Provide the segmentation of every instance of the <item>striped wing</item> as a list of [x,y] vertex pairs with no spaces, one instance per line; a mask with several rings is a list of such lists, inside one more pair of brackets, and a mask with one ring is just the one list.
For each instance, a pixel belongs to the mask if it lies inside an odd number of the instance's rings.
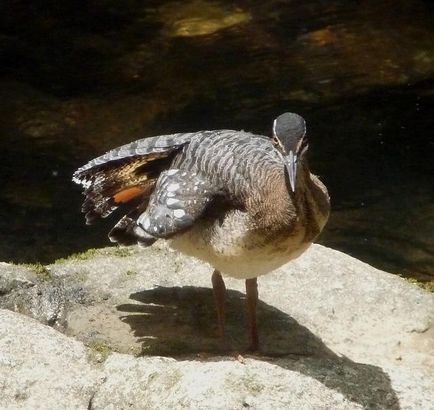
[[183,146],[187,144],[196,133],[189,133],[185,134],[176,134],[154,137],[138,140],[114,149],[99,157],[94,159],[76,171],[73,175],[73,181],[83,186],[85,199],[82,206],[82,212],[86,214],[86,221],[89,225],[101,217],[105,217],[109,215],[119,206],[130,201],[135,198],[146,198],[151,194],[157,179],[161,171],[169,167],[175,155]]
[[156,238],[167,238],[192,226],[205,211],[214,209],[216,197],[230,202],[230,206],[242,209],[246,209],[246,200],[252,192],[256,192],[259,184],[263,183],[268,184],[268,178],[259,178],[268,168],[267,163],[276,161],[271,140],[265,137],[239,131],[227,130],[215,130],[192,133],[161,136],[139,140],[112,150],[81,167],[73,174],[73,181],[83,186],[85,199],[81,210],[86,214],[86,221],[89,225],[101,217],[106,217],[122,204],[136,205],[130,207],[130,211],[118,222],[109,234],[110,239],[121,244],[131,244],[137,241],[149,246]]

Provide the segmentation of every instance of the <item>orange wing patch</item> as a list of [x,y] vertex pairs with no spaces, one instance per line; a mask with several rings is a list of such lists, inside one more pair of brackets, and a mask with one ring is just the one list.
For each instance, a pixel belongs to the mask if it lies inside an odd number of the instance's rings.
[[113,197],[113,199],[116,204],[125,203],[138,196],[144,193],[145,189],[140,187],[134,186],[136,187],[130,187],[126,189],[120,191],[116,193]]

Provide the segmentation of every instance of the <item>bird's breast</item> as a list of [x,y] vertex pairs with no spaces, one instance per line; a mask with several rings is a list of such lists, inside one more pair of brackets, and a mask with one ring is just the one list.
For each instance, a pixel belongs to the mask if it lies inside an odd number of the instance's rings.
[[183,253],[198,258],[208,263],[225,275],[242,279],[253,278],[267,273],[279,267],[302,254],[311,244],[304,242],[305,234],[305,229],[301,223],[293,225],[291,229],[275,231],[257,228],[248,213],[237,210],[233,210],[225,214],[224,218],[202,220],[188,231],[175,237],[171,241],[171,247]]

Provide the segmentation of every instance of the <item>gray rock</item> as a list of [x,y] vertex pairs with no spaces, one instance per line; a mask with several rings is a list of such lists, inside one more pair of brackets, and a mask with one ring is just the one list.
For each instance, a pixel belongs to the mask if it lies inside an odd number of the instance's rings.
[[[298,259],[271,274],[259,279],[260,302],[257,310],[263,349],[259,356],[238,356],[247,345],[243,282],[227,279],[227,340],[223,344],[215,335],[215,315],[210,280],[211,268],[195,260],[183,257],[159,243],[150,248],[102,249],[86,259],[82,257],[49,266],[51,278],[43,283],[33,280],[33,286],[12,288],[5,297],[35,297],[34,290],[46,286],[47,296],[56,289],[53,302],[40,311],[33,309],[30,314],[47,324],[47,312],[54,311],[63,318],[65,336],[33,320],[5,311],[0,311],[0,408],[40,408],[144,409],[167,408],[217,409],[271,408],[286,409],[434,409],[434,295],[420,289],[400,278],[377,270],[344,254],[316,245]],[[51,407],[57,396],[67,397],[56,407]],[[21,378],[35,368],[36,379]],[[39,304],[51,298],[39,296]]]
[[81,302],[84,298],[84,290],[77,282],[76,277],[71,281],[67,281],[63,278],[57,278],[52,276],[48,268],[41,266],[43,272],[36,273],[31,267],[17,266],[5,263],[0,263],[0,308],[12,310],[32,317],[45,324],[56,327],[60,330],[64,330],[65,324],[65,317],[67,306],[72,302]]
[[0,297],[8,294],[18,289],[32,287],[37,280],[37,277],[35,273],[29,269],[4,262],[0,262],[0,270],[1,274],[0,279]]
[[[155,358],[138,359],[113,354],[104,365],[108,376],[106,381],[97,392],[92,402],[95,409],[119,409],[126,405],[135,409],[179,408],[202,409],[241,409],[245,408],[262,409],[319,409],[323,408],[344,409],[361,409],[364,404],[383,404],[392,408],[397,404],[395,394],[383,395],[382,388],[391,389],[380,384],[384,381],[375,377],[374,381],[380,383],[373,392],[366,388],[357,388],[356,383],[350,381],[351,375],[344,367],[338,372],[334,364],[323,361],[317,362],[310,359],[283,359],[279,360],[265,359],[246,359],[242,362],[225,357],[216,357],[211,361],[198,361]],[[347,383],[346,387],[355,386],[351,396],[340,391],[343,383]],[[120,374],[130,380],[127,390],[118,388],[122,385]],[[368,371],[364,376],[376,376],[374,371],[371,375]]]
[[45,324],[61,328],[64,324],[65,304],[65,292],[63,288],[63,281],[54,278],[50,278],[48,270],[42,275],[38,275],[29,268],[3,263],[0,266],[1,275],[0,278],[0,308],[5,308],[31,316]]
[[93,393],[101,380],[99,375],[88,362],[85,348],[83,344],[33,320],[22,315],[5,310],[0,310],[0,409],[86,409]]

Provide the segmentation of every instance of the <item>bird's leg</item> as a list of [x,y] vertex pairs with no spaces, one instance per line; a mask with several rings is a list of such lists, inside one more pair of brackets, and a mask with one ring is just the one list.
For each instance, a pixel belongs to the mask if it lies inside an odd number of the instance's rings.
[[225,299],[226,289],[224,281],[221,274],[218,270],[214,270],[211,280],[212,280],[213,290],[216,308],[217,312],[218,326],[219,337],[224,337],[225,313]]
[[258,351],[259,347],[259,342],[258,337],[256,315],[256,310],[258,298],[257,277],[252,279],[248,279],[245,281],[246,285],[247,306],[247,310],[250,329],[250,344],[249,351],[253,352]]

